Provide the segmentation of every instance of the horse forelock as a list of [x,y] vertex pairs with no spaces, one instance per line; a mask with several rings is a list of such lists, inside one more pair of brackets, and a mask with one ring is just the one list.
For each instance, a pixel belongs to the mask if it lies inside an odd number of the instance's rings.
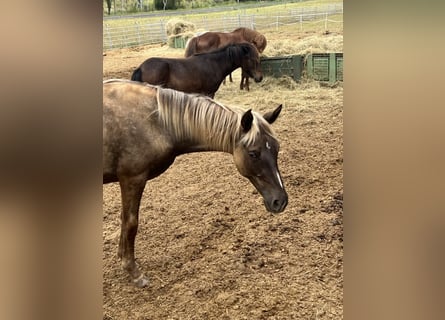
[[271,127],[260,114],[253,112],[253,121],[251,129],[247,133],[243,133],[241,129],[241,119],[244,111],[238,108],[228,107],[221,104],[208,97],[189,94],[165,88],[158,88],[157,98],[158,100],[158,110],[159,118],[164,127],[179,141],[190,140],[200,141],[204,140],[211,148],[228,152],[232,152],[238,143],[248,146],[254,144],[258,136],[262,134],[274,135]]

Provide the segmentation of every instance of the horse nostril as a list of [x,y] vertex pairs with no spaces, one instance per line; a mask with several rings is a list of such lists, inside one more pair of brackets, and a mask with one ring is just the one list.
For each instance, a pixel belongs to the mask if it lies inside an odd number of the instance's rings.
[[272,209],[276,212],[280,212],[282,211],[283,203],[283,202],[277,199],[272,202]]
[[272,201],[271,208],[274,212],[282,212],[285,208],[287,205],[287,199],[276,199]]

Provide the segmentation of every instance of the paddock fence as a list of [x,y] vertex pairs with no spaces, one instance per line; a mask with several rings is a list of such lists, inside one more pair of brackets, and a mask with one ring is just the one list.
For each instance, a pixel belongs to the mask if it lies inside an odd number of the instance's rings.
[[[260,31],[274,28],[278,30],[284,26],[295,25],[295,32],[307,30],[319,30],[330,31],[343,30],[343,4],[333,4],[321,7],[309,7],[279,11],[269,15],[243,14],[234,15],[217,18],[204,15],[197,17],[178,17],[178,18],[195,24],[197,30],[216,31],[231,31],[239,27],[246,27]],[[125,25],[116,26],[106,22],[103,25],[103,50],[110,50],[116,48],[121,48],[160,43],[167,43],[166,25],[170,18],[168,19],[162,19],[153,23],[144,23],[135,19]]]

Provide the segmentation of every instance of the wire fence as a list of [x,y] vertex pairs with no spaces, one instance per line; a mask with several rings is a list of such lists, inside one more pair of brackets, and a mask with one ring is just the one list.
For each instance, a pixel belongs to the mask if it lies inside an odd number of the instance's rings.
[[[302,8],[279,12],[269,15],[253,15],[241,14],[217,18],[204,15],[199,17],[192,17],[186,21],[194,23],[198,30],[215,31],[231,31],[239,27],[246,27],[260,31],[272,28],[278,29],[284,26],[295,25],[299,31],[317,28],[325,31],[343,29],[343,4],[337,4],[322,8],[318,7],[312,8]],[[104,22],[103,29],[103,49],[106,50],[143,45],[147,44],[166,43],[168,39],[166,31],[166,25],[169,19],[163,20],[153,23],[143,23],[137,20],[129,24],[122,26],[114,26]]]

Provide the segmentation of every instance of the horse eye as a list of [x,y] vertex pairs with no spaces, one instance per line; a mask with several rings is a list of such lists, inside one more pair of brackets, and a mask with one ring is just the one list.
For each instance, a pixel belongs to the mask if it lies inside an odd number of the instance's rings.
[[248,153],[250,157],[256,159],[260,157],[260,152],[256,151],[249,151]]

